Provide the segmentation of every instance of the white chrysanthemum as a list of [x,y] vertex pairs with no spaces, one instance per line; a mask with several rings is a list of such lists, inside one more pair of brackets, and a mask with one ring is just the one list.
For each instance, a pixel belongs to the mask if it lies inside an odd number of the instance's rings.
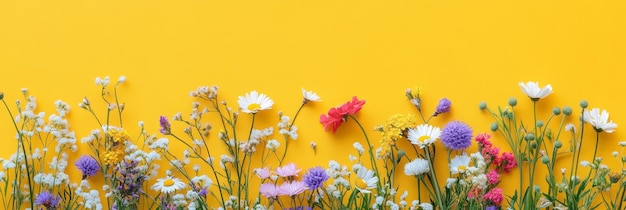
[[408,139],[412,142],[410,143],[418,145],[421,148],[428,146],[433,143],[440,137],[441,133],[441,129],[432,125],[424,124],[416,127],[417,128],[412,128],[408,130]]
[[525,83],[521,82],[520,81],[519,85],[523,92],[534,101],[536,101],[547,96],[552,93],[552,88],[550,84],[549,84],[543,88],[540,88],[538,82],[532,82],[530,81]]
[[602,112],[601,113],[599,108],[593,108],[591,111],[587,110],[584,111],[583,116],[584,121],[591,124],[594,128],[596,131],[601,132],[599,131],[604,131],[608,133],[612,133],[617,126],[617,124],[613,123],[613,121],[608,122],[609,114],[606,110],[602,110]]
[[374,177],[374,171],[372,170],[368,170],[364,168],[361,168],[356,172],[357,176],[357,181],[356,179],[355,187],[362,193],[371,193],[371,189],[376,188],[376,185],[378,181],[378,177]]
[[418,176],[429,172],[430,168],[427,160],[419,158],[416,159],[408,163],[404,166],[404,173],[409,176]]
[[464,173],[468,170],[470,162],[470,158],[465,154],[462,155],[458,156],[457,156],[451,159],[449,164],[451,173],[454,174]]
[[251,113],[254,114],[261,110],[264,110],[271,109],[274,103],[269,97],[264,94],[260,94],[256,91],[253,91],[249,93],[244,94],[246,95],[244,96],[239,96],[238,101],[239,106],[243,112],[247,113]]
[[179,179],[180,178],[175,178],[171,177],[167,176],[169,177],[158,179],[157,181],[152,187],[153,190],[160,191],[164,193],[169,193],[182,189],[186,187],[186,184]]
[[302,92],[304,99],[305,103],[310,101],[315,102],[320,102],[321,100],[321,98],[315,93],[311,91],[307,91],[303,88],[302,87]]

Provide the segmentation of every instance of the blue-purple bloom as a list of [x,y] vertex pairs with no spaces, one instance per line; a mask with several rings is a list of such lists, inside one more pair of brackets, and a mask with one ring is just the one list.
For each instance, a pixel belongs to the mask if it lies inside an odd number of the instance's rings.
[[446,113],[450,111],[451,103],[451,101],[446,98],[442,98],[439,102],[438,107],[437,105],[436,110],[433,116],[436,116],[440,114]]
[[81,171],[83,175],[83,179],[95,175],[100,169],[100,167],[98,163],[93,157],[87,155],[83,155],[74,163],[77,168]]
[[299,207],[291,208],[284,208],[284,210],[312,210],[312,208],[307,206],[297,206]]
[[61,200],[61,198],[52,194],[48,191],[42,191],[35,199],[35,205],[42,205],[48,209],[52,209],[56,208],[59,204]]
[[488,210],[498,210],[498,207],[496,206],[489,206],[485,209]]
[[462,122],[458,121],[454,121],[447,124],[442,130],[440,138],[446,147],[453,150],[463,150],[467,148],[471,145],[472,141],[472,129],[466,124]]
[[323,184],[329,177],[324,169],[318,166],[319,167],[312,168],[303,176],[303,180],[307,187],[312,191],[317,189],[323,186]]
[[159,130],[162,134],[167,135],[171,134],[171,126],[166,116],[160,116],[160,130]]

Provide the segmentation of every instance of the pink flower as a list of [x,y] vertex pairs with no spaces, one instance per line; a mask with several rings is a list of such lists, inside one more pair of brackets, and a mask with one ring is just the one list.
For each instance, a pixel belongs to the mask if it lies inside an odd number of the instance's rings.
[[486,174],[486,176],[488,180],[488,184],[490,185],[494,185],[498,184],[499,180],[499,174],[495,171],[497,170],[491,170],[490,172]]
[[255,169],[255,172],[258,177],[262,179],[265,179],[269,177],[270,176],[270,172],[268,167],[263,167],[265,168],[259,168]]
[[324,115],[324,114],[320,116],[320,121],[324,126],[326,131],[332,128],[334,134],[337,129],[345,119],[346,116],[355,114],[360,111],[362,107],[365,103],[365,100],[358,100],[356,96],[354,96],[351,101],[349,101],[342,105],[338,107],[331,108],[328,113],[328,115]]
[[295,181],[291,182],[286,182],[282,184],[282,185],[278,187],[278,192],[280,195],[284,195],[293,196],[297,195],[303,192],[308,189],[305,183],[301,181]]
[[259,192],[263,195],[268,198],[277,198],[278,194],[279,196],[279,191],[277,187],[272,183],[264,183],[263,185],[262,183],[259,189]]
[[276,170],[276,173],[281,177],[293,177],[298,176],[298,173],[302,170],[297,168],[296,164],[292,163],[289,164],[282,167],[278,167]]
[[479,147],[484,148],[491,148],[492,146],[492,144],[489,140],[491,137],[492,136],[486,133],[480,133],[482,134],[478,134],[475,139],[479,146]]
[[494,162],[499,170],[503,171],[506,173],[510,172],[513,168],[517,167],[517,163],[513,154],[505,152]]
[[499,156],[499,148],[495,147],[492,147],[488,148],[486,147],[481,150],[481,153],[487,163],[495,162],[499,162],[501,160],[498,160]]
[[484,197],[487,200],[497,205],[500,205],[503,200],[502,188],[495,188],[485,194]]

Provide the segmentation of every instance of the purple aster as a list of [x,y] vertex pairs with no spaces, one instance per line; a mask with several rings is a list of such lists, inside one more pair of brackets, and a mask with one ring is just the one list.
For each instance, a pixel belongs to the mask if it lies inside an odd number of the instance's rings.
[[171,126],[166,116],[160,116],[160,127],[161,127],[159,131],[163,134],[166,135],[170,135],[171,133]]
[[446,147],[453,150],[463,150],[467,148],[471,145],[472,139],[472,129],[466,124],[462,122],[458,121],[454,121],[447,124],[442,130],[440,138]]
[[437,105],[436,110],[433,116],[436,116],[440,114],[446,113],[450,111],[451,103],[451,101],[446,98],[442,98],[439,102],[438,107]]
[[95,175],[100,169],[100,167],[98,163],[93,157],[87,155],[83,155],[74,163],[77,167],[82,173],[83,175],[83,179]]
[[56,208],[59,204],[61,200],[61,198],[52,194],[48,191],[44,191],[37,195],[34,205],[42,205],[48,209],[52,209]]
[[309,189],[314,190],[319,188],[323,186],[323,184],[329,177],[324,169],[318,166],[319,167],[312,168],[303,176],[303,180]]
[[485,209],[488,210],[498,210],[498,207],[496,206],[489,206]]

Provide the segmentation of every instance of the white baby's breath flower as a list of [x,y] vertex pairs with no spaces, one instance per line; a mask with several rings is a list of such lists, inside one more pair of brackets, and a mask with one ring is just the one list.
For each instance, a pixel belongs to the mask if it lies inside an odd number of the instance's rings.
[[534,82],[530,81],[526,83],[520,82],[519,85],[523,92],[534,101],[538,101],[538,100],[547,96],[552,93],[552,88],[550,84],[549,84],[543,88],[540,88],[538,82]]
[[251,91],[253,92],[246,93],[245,96],[239,96],[238,102],[239,106],[243,112],[251,114],[255,114],[259,111],[264,110],[271,109],[274,103],[269,97],[264,94],[260,94],[256,91]]
[[424,147],[428,146],[436,141],[440,137],[441,133],[441,129],[432,125],[424,124],[422,125],[417,126],[417,128],[412,128],[408,130],[408,138],[412,144],[418,145],[419,147],[423,149]]
[[359,155],[362,155],[364,153],[364,149],[362,145],[358,142],[354,142],[353,147],[358,151]]
[[168,149],[169,140],[166,138],[161,138],[156,141],[152,143],[153,144],[148,147],[153,150],[158,150],[158,149],[162,150],[167,151]]
[[586,167],[587,167],[591,164],[589,163],[591,162],[585,160],[581,161],[581,166]]
[[277,140],[273,139],[269,140],[268,140],[266,144],[266,148],[272,151],[275,151],[280,145],[280,144]]
[[583,117],[584,121],[592,125],[597,132],[599,132],[604,131],[608,133],[612,133],[615,129],[617,126],[617,124],[613,123],[613,121],[608,122],[609,114],[606,110],[602,110],[602,112],[601,113],[599,108],[594,108],[590,110],[592,111],[586,110],[583,113]]
[[574,124],[573,123],[569,123],[565,126],[565,130],[571,132],[575,132],[575,128],[576,128]]
[[303,103],[314,102],[320,102],[321,100],[319,96],[315,93],[311,91],[308,91],[303,88],[302,87],[302,92],[304,99]]
[[119,84],[124,83],[126,80],[126,76],[122,75],[118,78],[117,83]]

